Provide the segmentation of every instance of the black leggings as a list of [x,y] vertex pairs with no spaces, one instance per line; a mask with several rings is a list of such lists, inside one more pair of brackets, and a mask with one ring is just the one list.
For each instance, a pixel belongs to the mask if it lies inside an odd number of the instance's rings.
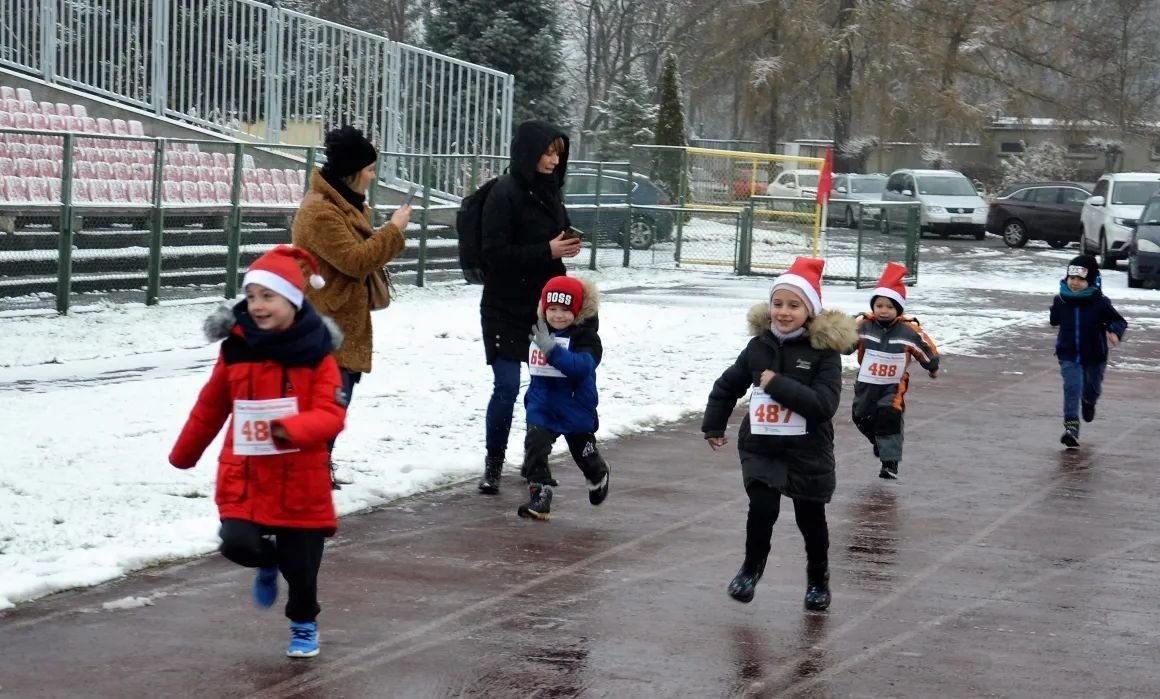
[[[288,597],[284,614],[293,622],[313,622],[321,610],[317,598],[317,579],[324,547],[324,535],[323,530],[267,527],[246,520],[222,519],[220,531],[221,542],[220,551],[224,557],[244,567],[278,567],[288,584]],[[271,534],[275,540],[268,539]]]
[[[769,554],[773,527],[779,515],[781,492],[755,480],[746,487],[750,502],[747,521],[745,566],[751,569],[762,569]],[[828,569],[828,550],[829,544],[828,527],[825,516],[825,504],[803,500],[794,500],[795,519],[804,539],[807,558],[807,573],[811,581],[825,575]]]

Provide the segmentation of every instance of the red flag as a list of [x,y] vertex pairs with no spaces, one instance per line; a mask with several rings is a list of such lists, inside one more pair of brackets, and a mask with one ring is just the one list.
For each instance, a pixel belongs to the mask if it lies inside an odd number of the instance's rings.
[[823,164],[819,179],[816,196],[816,201],[819,206],[823,205],[830,199],[832,192],[832,171],[833,167],[832,156],[832,148],[827,147],[825,153]]

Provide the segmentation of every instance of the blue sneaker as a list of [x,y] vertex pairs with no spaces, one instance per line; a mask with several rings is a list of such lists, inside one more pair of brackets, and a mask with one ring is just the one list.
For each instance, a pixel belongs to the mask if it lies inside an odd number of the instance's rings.
[[320,650],[317,622],[290,622],[291,639],[286,653],[288,657],[297,658],[307,658],[317,656]]
[[254,604],[260,608],[270,608],[275,603],[278,593],[278,567],[263,567],[258,569],[253,588]]

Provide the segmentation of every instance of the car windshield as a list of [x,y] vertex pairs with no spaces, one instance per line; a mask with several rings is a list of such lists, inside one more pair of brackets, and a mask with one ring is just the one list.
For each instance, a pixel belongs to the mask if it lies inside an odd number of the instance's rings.
[[850,188],[852,193],[864,193],[879,194],[884,191],[887,177],[867,177],[865,178],[852,178]]
[[919,189],[921,194],[937,196],[979,196],[971,182],[964,178],[954,177],[923,177],[920,181]]
[[1160,225],[1160,200],[1150,202],[1138,220],[1138,225]]
[[817,187],[819,179],[819,175],[805,175],[803,174],[798,176],[799,185],[803,187]]
[[1112,205],[1143,205],[1155,194],[1160,190],[1160,181],[1145,181],[1141,182],[1119,182],[1115,184],[1112,196]]

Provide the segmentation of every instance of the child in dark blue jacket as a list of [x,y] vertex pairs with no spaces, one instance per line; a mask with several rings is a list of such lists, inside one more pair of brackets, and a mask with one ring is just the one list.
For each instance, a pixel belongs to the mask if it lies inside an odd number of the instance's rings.
[[598,294],[593,284],[572,277],[558,276],[548,281],[541,294],[538,324],[532,328],[529,362],[531,381],[525,396],[527,423],[524,464],[521,473],[529,482],[530,501],[517,509],[520,517],[542,520],[549,519],[553,481],[547,461],[557,438],[563,434],[574,459],[587,480],[590,504],[599,505],[606,499],[609,483],[609,467],[597,449],[594,434],[598,426],[597,407],[596,369],[602,359],[602,346],[598,331]]
[[1050,325],[1059,329],[1056,345],[1056,355],[1060,363],[1064,392],[1063,408],[1065,430],[1060,440],[1068,449],[1079,449],[1080,410],[1085,423],[1093,421],[1105,371],[1109,348],[1119,344],[1128,325],[1125,320],[1102,293],[1098,262],[1089,255],[1080,255],[1069,262],[1065,279],[1061,280],[1059,294],[1054,297],[1050,313]]

